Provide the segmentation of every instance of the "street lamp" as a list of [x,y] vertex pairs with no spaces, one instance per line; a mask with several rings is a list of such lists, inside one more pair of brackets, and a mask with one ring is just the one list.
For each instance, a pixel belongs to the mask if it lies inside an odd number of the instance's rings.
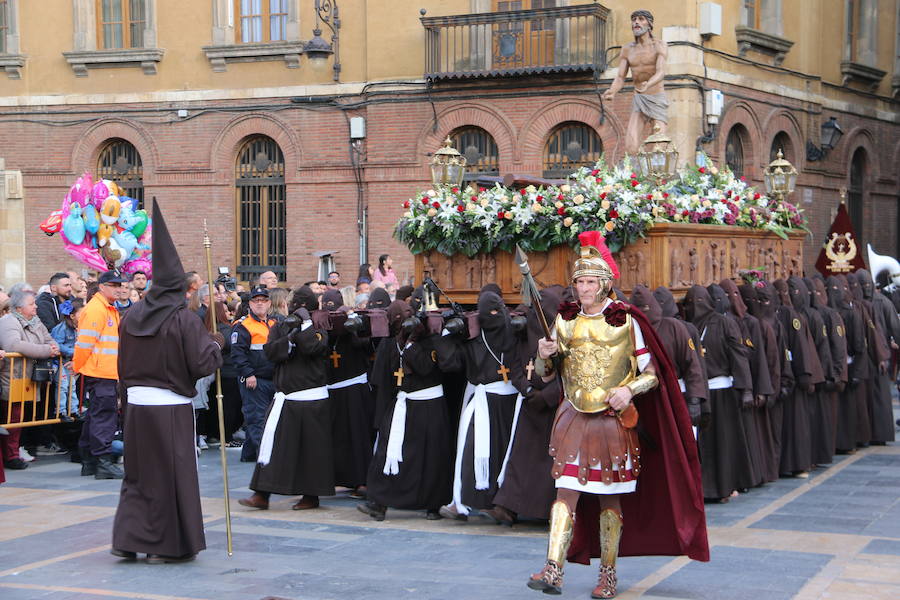
[[675,175],[677,166],[678,152],[674,143],[666,134],[662,132],[660,126],[656,123],[653,133],[640,145],[637,157],[637,169],[642,176],[654,179],[658,187],[663,180]]
[[432,182],[435,187],[449,185],[456,186],[460,186],[465,174],[466,158],[462,155],[452,146],[452,142],[449,135],[443,143],[442,147],[434,153],[431,163]]
[[807,141],[807,160],[812,161],[817,161],[822,159],[826,156],[828,152],[836,146],[843,135],[843,131],[837,122],[835,117],[830,117],[829,120],[821,125],[821,147],[817,146],[810,141]]
[[764,176],[767,193],[776,196],[781,202],[788,195],[794,191],[798,172],[790,162],[784,159],[782,151],[779,149],[775,159],[768,165],[764,171]]
[[[304,45],[303,52],[310,60],[312,67],[316,70],[321,69],[327,62],[329,56],[334,55],[333,74],[333,80],[338,82],[341,69],[339,54],[339,35],[340,23],[339,12],[336,0],[315,0],[316,25],[313,31],[313,37]],[[322,31],[319,25],[321,21],[332,30],[331,44],[322,38]]]

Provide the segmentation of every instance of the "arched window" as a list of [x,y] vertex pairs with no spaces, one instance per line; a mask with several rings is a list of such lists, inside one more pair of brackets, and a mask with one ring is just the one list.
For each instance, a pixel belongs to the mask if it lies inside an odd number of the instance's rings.
[[852,159],[850,169],[848,201],[848,212],[858,240],[863,237],[863,207],[865,195],[866,159],[866,152],[863,148],[859,148],[854,153]]
[[770,150],[770,162],[775,159],[779,150],[781,150],[784,159],[793,164],[795,164],[795,155],[791,139],[786,132],[780,131],[774,138]]
[[579,168],[585,166],[593,166],[600,158],[603,150],[601,141],[594,129],[584,123],[576,122],[566,122],[554,129],[546,143],[543,155],[543,176],[547,178],[564,178]]
[[737,124],[730,130],[726,139],[725,154],[725,161],[728,166],[736,177],[742,177],[745,173],[745,145],[748,135],[746,130],[743,125]]
[[241,279],[248,280],[268,270],[274,271],[282,282],[286,279],[286,208],[285,167],[283,154],[275,140],[265,136],[255,136],[245,140],[238,153],[235,178],[237,210],[238,218],[237,271]]
[[102,49],[114,49],[137,48],[144,47],[144,31],[147,25],[146,0],[96,0],[98,47]]
[[467,162],[465,180],[474,181],[481,175],[499,175],[499,156],[496,143],[490,134],[482,128],[473,126],[467,126],[456,130],[450,136],[454,147],[465,156]]
[[125,195],[135,200],[134,210],[144,208],[144,196],[142,160],[138,151],[131,143],[123,139],[116,138],[107,141],[99,153],[96,172],[98,179],[107,179],[115,182],[125,190]]

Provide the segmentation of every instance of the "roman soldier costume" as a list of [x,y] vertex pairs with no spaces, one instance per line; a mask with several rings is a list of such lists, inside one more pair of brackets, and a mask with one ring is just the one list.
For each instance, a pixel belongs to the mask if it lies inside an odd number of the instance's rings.
[[[688,410],[671,363],[651,325],[639,310],[607,296],[619,271],[599,232],[581,233],[581,254],[574,264],[573,283],[582,277],[596,277],[601,283],[598,295],[600,313],[586,314],[577,303],[562,303],[555,325],[563,399],[557,411],[549,447],[558,494],[551,509],[548,553],[545,567],[529,579],[528,587],[550,593],[559,593],[562,584],[564,559],[588,564],[592,555],[601,557],[600,576],[593,598],[613,598],[616,593],[616,561],[621,549],[624,556],[653,554],[676,555],[686,554],[698,560],[709,560],[699,465]],[[610,395],[618,388],[629,387],[633,401],[618,412],[609,405]],[[654,440],[656,448],[649,452],[639,440],[638,428]],[[546,379],[555,368],[539,357],[535,363]],[[663,518],[650,527],[645,510]]]

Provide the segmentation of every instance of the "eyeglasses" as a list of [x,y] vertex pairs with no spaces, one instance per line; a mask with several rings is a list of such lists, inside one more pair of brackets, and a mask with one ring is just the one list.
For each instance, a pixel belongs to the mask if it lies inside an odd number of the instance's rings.
[[256,297],[258,298],[253,298],[249,301],[252,303],[261,304],[266,303],[270,301],[270,299],[266,297]]

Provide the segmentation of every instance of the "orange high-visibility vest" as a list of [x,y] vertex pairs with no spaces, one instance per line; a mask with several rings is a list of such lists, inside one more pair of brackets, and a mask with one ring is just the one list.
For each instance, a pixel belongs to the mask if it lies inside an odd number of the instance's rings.
[[113,306],[98,292],[92,298],[85,307],[80,319],[73,357],[73,370],[80,374],[98,378],[118,380],[117,366],[119,339],[119,314],[117,309]]

